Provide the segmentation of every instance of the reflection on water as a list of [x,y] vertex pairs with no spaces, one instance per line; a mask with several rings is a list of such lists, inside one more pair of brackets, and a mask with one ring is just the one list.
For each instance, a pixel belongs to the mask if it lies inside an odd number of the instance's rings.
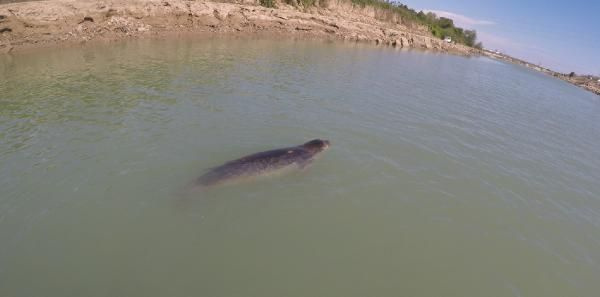
[[[258,40],[200,40],[141,41],[0,56],[0,273],[0,296],[354,296],[503,296],[593,296],[599,291],[600,255],[600,126],[598,97],[563,82],[519,67],[488,60],[347,44]],[[173,194],[206,169],[247,153],[298,144],[316,137],[330,139],[334,146],[308,170],[265,180],[209,190],[196,195],[182,210]]]

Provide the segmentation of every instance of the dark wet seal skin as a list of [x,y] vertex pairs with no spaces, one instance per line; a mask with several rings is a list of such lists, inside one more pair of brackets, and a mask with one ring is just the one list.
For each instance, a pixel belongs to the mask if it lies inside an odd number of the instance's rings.
[[216,185],[236,179],[254,176],[264,174],[291,166],[296,166],[301,169],[305,167],[312,162],[315,156],[327,149],[331,145],[328,140],[315,139],[298,146],[297,146],[266,151],[253,154],[231,161],[217,167],[212,168],[208,172],[201,176],[194,182],[195,186],[204,187]]

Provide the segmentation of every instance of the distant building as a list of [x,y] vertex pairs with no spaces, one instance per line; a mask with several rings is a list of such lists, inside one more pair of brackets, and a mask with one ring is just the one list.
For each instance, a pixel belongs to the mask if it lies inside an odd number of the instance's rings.
[[450,36],[446,36],[444,39],[445,42],[450,43],[452,42],[452,40]]

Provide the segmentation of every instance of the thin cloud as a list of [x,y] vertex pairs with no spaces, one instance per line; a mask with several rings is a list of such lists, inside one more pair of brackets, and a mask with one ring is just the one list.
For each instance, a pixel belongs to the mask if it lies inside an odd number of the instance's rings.
[[498,49],[502,51],[513,51],[511,52],[520,51],[525,51],[536,52],[542,54],[551,54],[547,50],[543,48],[536,45],[525,43],[518,42],[511,39],[481,31],[477,31],[477,39],[483,42],[484,46],[489,49]]
[[455,24],[461,27],[466,27],[480,25],[495,25],[496,23],[492,21],[486,20],[480,20],[459,14],[451,12],[439,10],[423,10],[424,13],[430,12],[435,13],[439,17],[444,17],[449,18],[453,20]]
[[569,63],[565,63],[558,59],[554,53],[545,48],[536,45],[525,43],[517,42],[508,38],[484,32],[478,32],[478,40],[481,40],[486,48],[494,50],[497,49],[510,55],[528,62],[528,63],[539,64],[543,66],[557,71],[568,72],[578,68]]
[[477,35],[478,39],[482,41],[486,47],[494,48],[498,48],[503,50],[510,49],[516,49],[525,47],[525,45],[514,41],[510,39],[485,32],[479,31],[478,30]]

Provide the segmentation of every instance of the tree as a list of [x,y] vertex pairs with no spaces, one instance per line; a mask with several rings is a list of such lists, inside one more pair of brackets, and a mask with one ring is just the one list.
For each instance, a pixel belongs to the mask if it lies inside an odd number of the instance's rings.
[[479,42],[475,44],[474,47],[481,50],[482,48],[483,50],[483,47],[482,42]]
[[571,77],[575,76],[575,74],[576,73],[572,72],[569,74],[569,78],[573,78]]
[[442,17],[440,17],[438,23],[440,27],[445,29],[449,28],[454,27],[453,20],[448,18]]
[[476,31],[474,30],[465,30],[464,32],[465,44],[468,46],[474,46],[477,36]]
[[429,12],[426,14],[426,18],[427,22],[432,23],[437,19],[437,15],[435,13]]

